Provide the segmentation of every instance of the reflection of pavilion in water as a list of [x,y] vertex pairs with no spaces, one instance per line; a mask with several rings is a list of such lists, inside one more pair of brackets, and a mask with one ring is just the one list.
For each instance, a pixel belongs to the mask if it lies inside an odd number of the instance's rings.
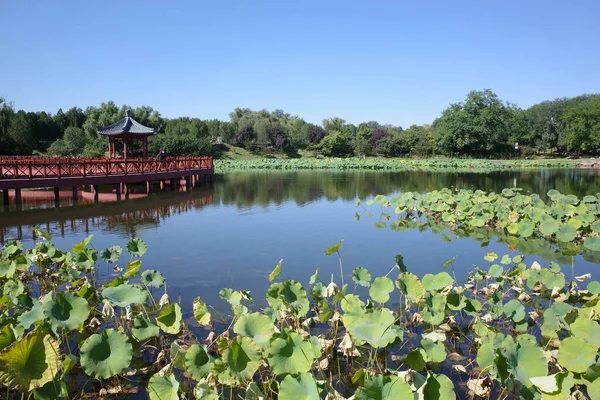
[[35,239],[35,235],[32,228],[35,227],[50,233],[54,236],[59,235],[63,237],[68,234],[84,233],[88,234],[93,231],[102,231],[121,232],[129,236],[134,235],[141,230],[158,226],[162,220],[203,207],[212,203],[213,199],[212,189],[194,192],[163,197],[156,196],[137,201],[133,200],[127,202],[102,206],[88,206],[69,208],[67,212],[61,212],[62,209],[47,208],[20,212],[16,215],[3,215],[0,219],[0,243],[14,239],[22,240]]

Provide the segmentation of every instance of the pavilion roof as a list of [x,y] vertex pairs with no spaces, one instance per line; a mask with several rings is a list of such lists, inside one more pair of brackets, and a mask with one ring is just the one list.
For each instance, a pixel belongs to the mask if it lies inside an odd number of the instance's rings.
[[122,119],[117,122],[106,127],[97,129],[97,133],[103,135],[118,135],[123,134],[150,135],[156,134],[156,129],[144,126],[133,119],[130,115],[130,110],[126,110],[126,117]]

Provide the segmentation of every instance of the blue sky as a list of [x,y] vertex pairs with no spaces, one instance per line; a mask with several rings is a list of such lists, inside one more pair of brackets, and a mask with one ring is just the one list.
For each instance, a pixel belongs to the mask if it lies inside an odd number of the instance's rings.
[[150,105],[167,117],[186,116],[227,119],[234,107],[282,109],[314,123],[335,115],[354,123],[371,120],[405,126],[432,122],[448,104],[463,100],[468,90],[491,88],[503,99],[525,107],[547,99],[600,92],[600,0],[563,1],[549,0],[457,1],[260,1],[58,1],[0,0],[0,23],[3,35],[0,63],[0,95],[25,110],[55,112],[62,107],[97,105],[109,100],[134,106]]

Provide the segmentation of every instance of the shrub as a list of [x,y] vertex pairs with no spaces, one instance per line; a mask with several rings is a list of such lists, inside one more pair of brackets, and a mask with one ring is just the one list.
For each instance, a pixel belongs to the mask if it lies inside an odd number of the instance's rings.
[[341,156],[341,157],[353,154],[352,141],[350,136],[338,131],[332,131],[320,142],[319,146],[319,150],[323,155],[330,156]]

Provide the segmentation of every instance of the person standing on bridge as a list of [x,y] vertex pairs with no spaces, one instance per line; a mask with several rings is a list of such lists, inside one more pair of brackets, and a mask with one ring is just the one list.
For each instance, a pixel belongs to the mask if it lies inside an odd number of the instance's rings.
[[164,149],[161,149],[158,155],[157,154],[157,159],[161,161],[164,167],[166,168],[166,157],[167,159],[166,153]]

